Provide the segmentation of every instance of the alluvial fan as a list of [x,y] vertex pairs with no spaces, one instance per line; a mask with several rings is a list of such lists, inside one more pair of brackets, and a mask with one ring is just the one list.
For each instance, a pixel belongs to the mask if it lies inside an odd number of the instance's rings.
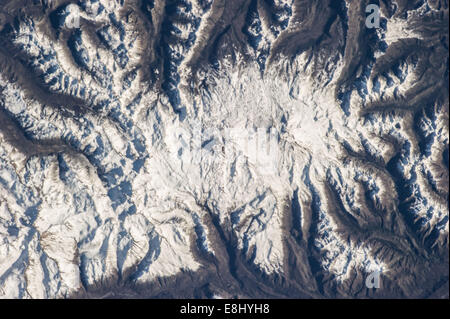
[[449,274],[449,33],[448,1],[432,0],[413,1],[187,0],[0,0],[0,298],[156,297],[255,298],[448,298]]

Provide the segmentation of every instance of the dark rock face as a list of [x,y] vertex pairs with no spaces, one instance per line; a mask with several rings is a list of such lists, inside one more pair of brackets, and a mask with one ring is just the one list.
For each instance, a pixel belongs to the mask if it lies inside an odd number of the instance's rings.
[[[39,0],[1,1],[0,6],[0,296],[10,298],[213,298],[217,297],[256,298],[448,298],[449,130],[449,104],[448,1],[416,1],[178,0]],[[373,2],[379,9],[379,27],[368,28],[366,7]],[[380,287],[371,288],[366,278],[379,270]],[[275,143],[258,153],[265,140]],[[256,155],[249,149],[257,139]]]

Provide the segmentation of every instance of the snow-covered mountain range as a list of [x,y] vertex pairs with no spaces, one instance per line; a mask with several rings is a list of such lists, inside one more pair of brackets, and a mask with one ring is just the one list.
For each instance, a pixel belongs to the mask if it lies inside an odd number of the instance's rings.
[[[0,0],[0,298],[124,297],[291,298],[350,297],[448,297],[449,176],[448,1],[163,0]],[[365,9],[370,2],[380,7],[380,27],[368,28]],[[366,277],[376,271],[380,271],[380,288],[366,288]]]

